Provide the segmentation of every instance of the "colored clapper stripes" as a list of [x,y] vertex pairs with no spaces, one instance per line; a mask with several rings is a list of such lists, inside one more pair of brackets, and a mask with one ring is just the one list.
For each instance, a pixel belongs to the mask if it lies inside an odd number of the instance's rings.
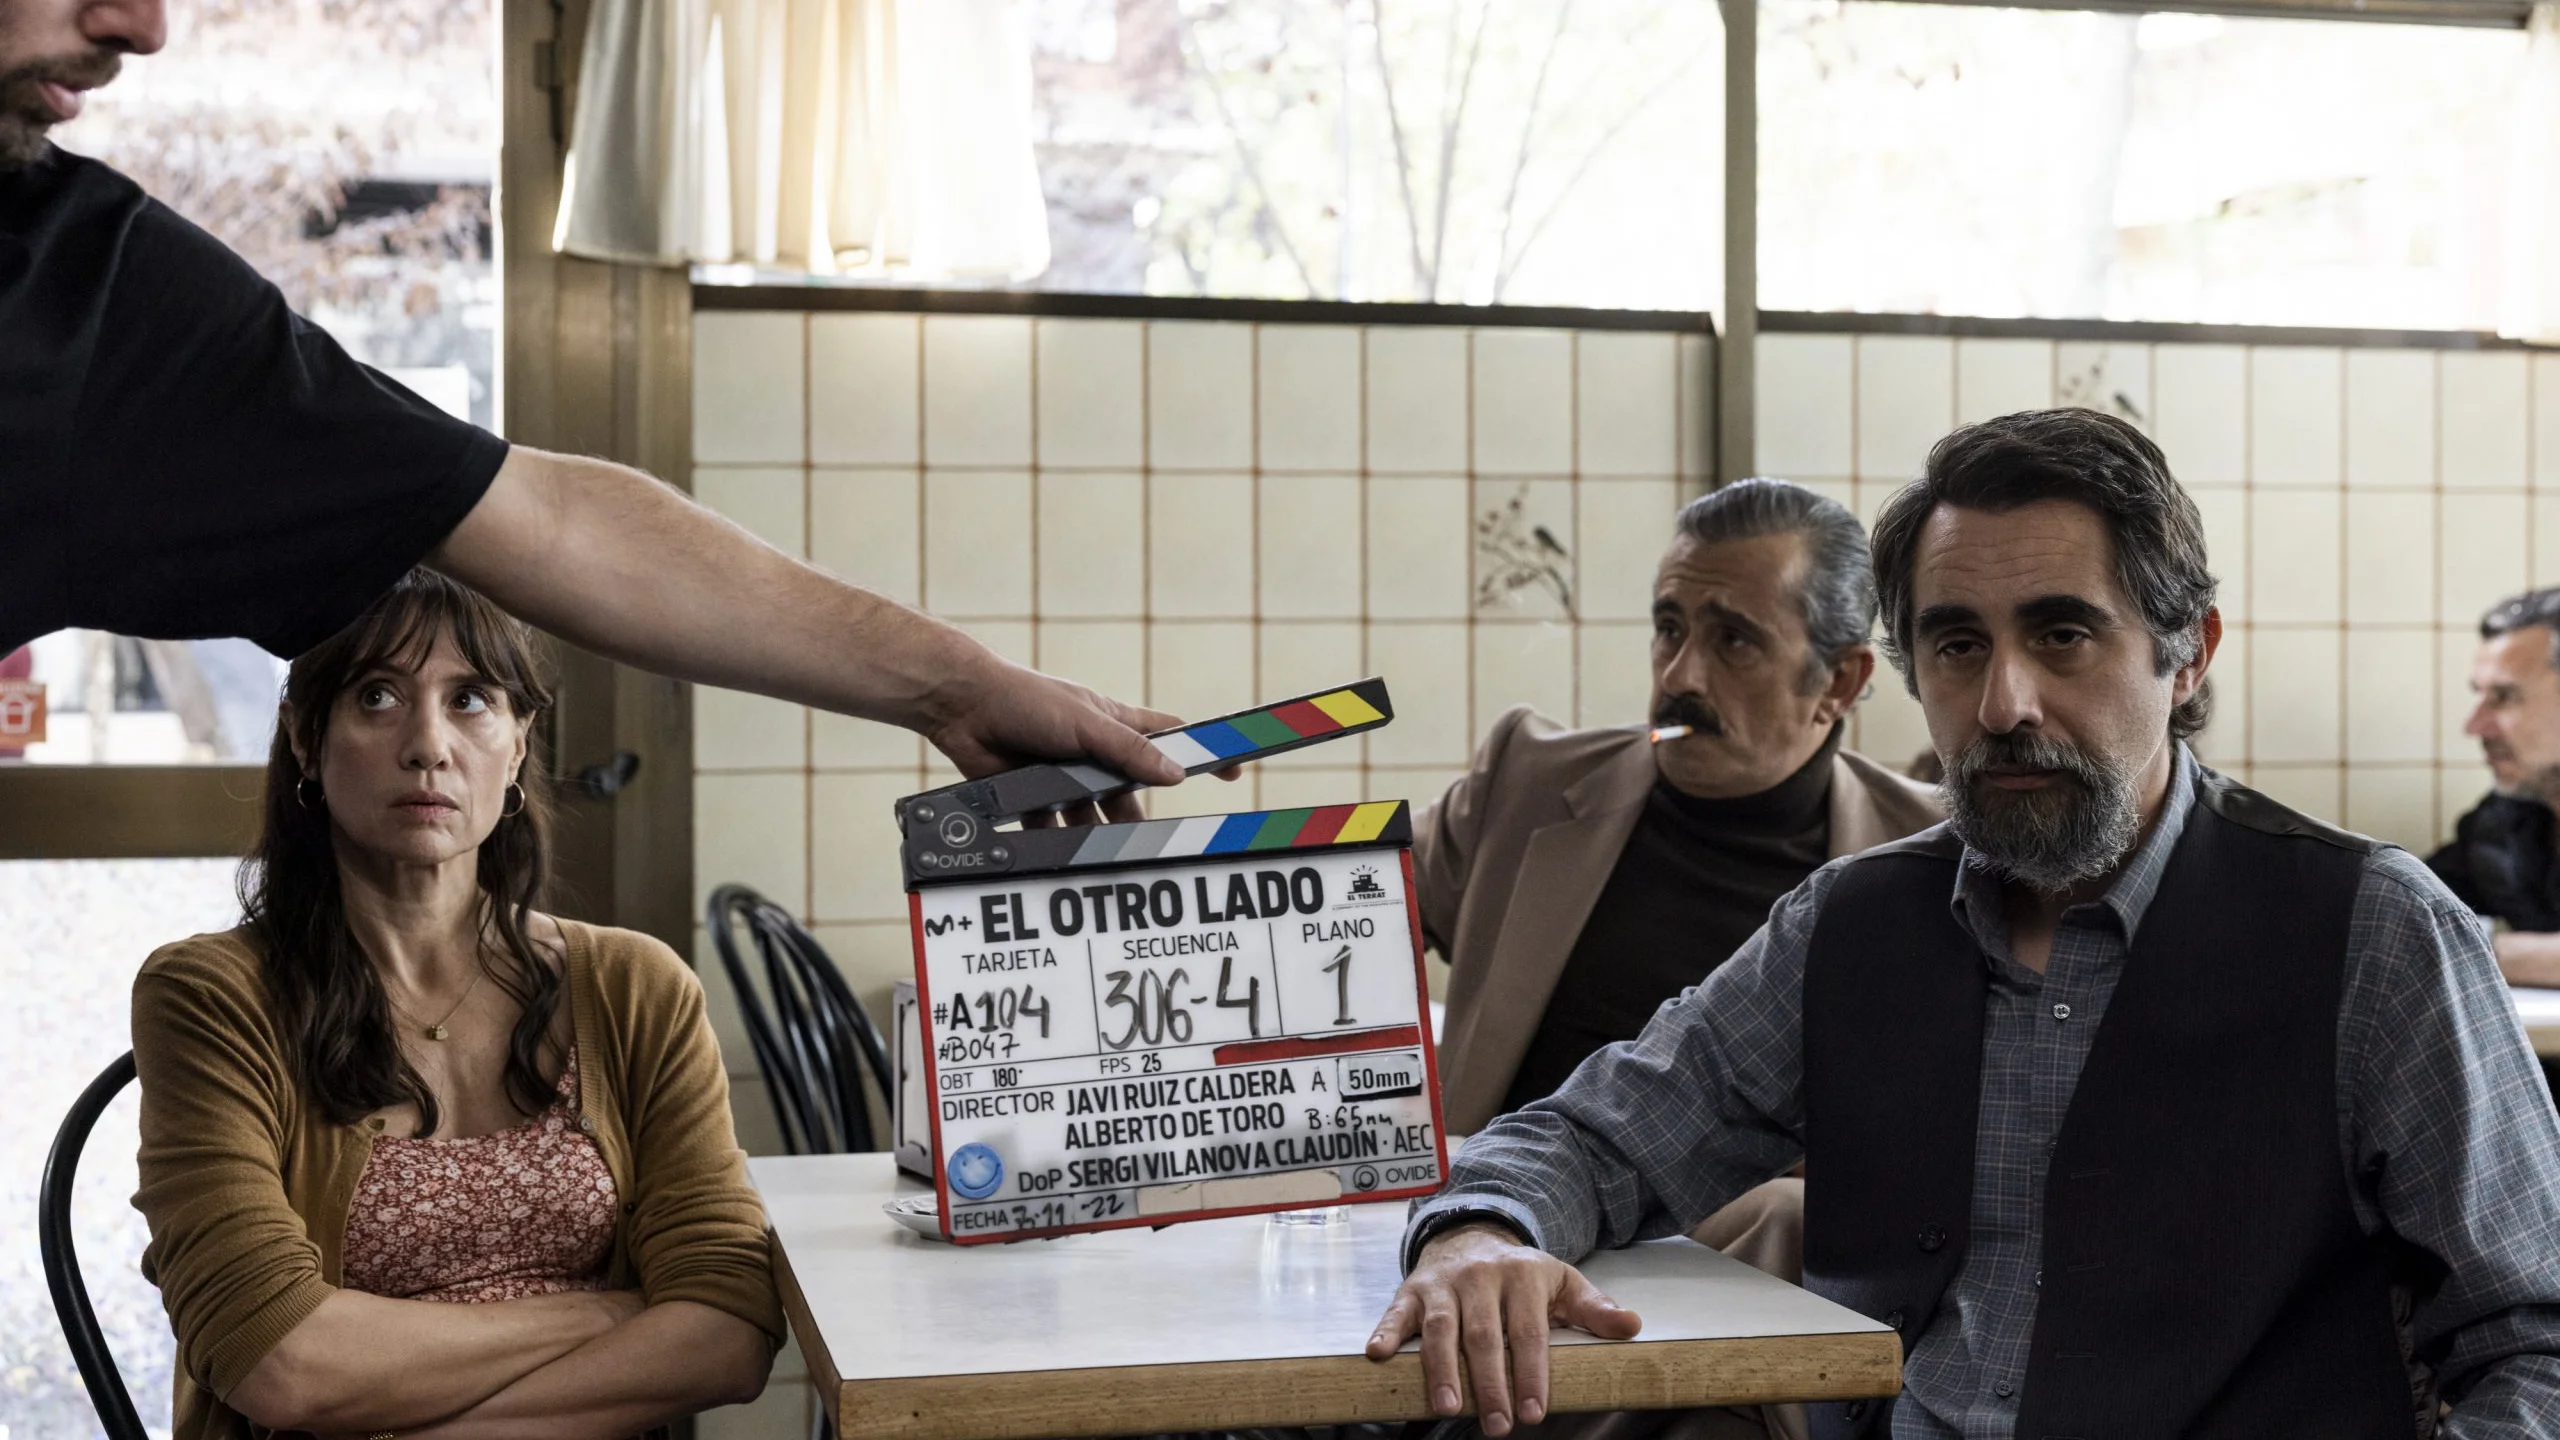
[[1386,722],[1388,716],[1354,689],[1345,688],[1201,723],[1153,737],[1156,749],[1191,773],[1258,758],[1260,754],[1330,736],[1338,732],[1363,729]]
[[1068,864],[1081,866],[1363,843],[1377,839],[1404,808],[1403,800],[1176,819],[1094,827]]

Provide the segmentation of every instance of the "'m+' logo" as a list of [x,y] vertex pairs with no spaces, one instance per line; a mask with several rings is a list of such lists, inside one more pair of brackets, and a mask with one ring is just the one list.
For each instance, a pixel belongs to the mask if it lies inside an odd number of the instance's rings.
[[974,922],[967,916],[930,917],[923,922],[927,936],[939,936],[945,934],[955,926],[963,930],[971,929]]

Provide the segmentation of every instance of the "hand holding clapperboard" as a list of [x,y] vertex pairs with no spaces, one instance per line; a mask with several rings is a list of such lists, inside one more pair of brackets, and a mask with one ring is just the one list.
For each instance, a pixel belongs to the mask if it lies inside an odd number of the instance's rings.
[[[1411,813],[1403,800],[1111,825],[998,831],[1000,824],[1133,788],[1129,779],[1090,762],[1034,765],[899,800],[941,1233],[965,1245],[1432,1193],[1447,1170],[1418,919],[1411,901]],[[1375,678],[1155,736],[1156,747],[1193,775],[1380,727],[1393,717],[1385,683]]]

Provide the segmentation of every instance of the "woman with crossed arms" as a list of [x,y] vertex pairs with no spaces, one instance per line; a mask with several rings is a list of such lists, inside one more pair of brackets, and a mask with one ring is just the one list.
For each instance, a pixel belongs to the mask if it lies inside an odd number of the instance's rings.
[[551,698],[526,628],[455,582],[422,569],[292,665],[267,774],[264,831],[242,875],[243,925],[161,948],[136,979],[132,1027],[142,1090],[139,1206],[152,1230],[144,1270],[160,1287],[178,1339],[175,1440],[212,1440],[270,1430],[381,1437],[630,1437],[682,1415],[757,1396],[784,1335],[762,1214],[732,1132],[724,1071],[695,976],[658,940],[542,914],[548,801],[530,743]]

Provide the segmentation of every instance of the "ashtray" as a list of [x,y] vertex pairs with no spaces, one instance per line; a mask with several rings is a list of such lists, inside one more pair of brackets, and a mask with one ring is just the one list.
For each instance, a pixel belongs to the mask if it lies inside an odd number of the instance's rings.
[[926,1191],[903,1196],[882,1205],[883,1212],[899,1225],[923,1237],[938,1241],[945,1240],[940,1227],[937,1198],[934,1192]]

